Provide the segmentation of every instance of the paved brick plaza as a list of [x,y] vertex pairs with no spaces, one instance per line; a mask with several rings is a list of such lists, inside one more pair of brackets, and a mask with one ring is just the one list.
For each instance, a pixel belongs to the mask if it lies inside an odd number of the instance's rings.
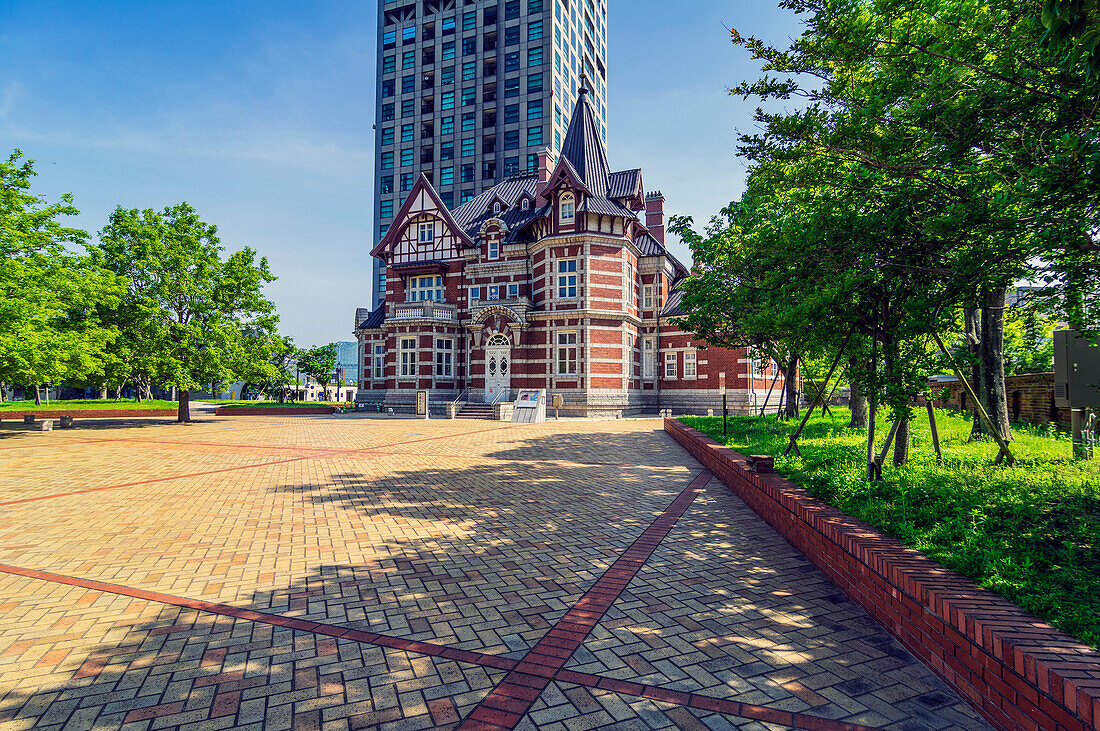
[[235,418],[184,426],[152,421],[115,428],[43,433],[0,431],[0,728],[389,729],[446,728],[843,728],[848,724],[901,729],[985,728],[966,706],[651,421],[567,422],[536,425],[327,417]]

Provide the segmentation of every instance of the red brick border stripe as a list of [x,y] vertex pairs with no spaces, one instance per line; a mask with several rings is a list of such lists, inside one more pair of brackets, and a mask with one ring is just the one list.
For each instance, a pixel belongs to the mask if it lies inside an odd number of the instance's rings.
[[616,600],[713,476],[704,469],[684,489],[580,599],[523,658],[516,667],[482,701],[466,718],[458,729],[514,728],[553,679],[558,676],[569,657],[580,647],[605,613]]
[[276,626],[383,647],[392,648],[429,656],[438,656],[462,662],[506,670],[514,669],[519,662],[507,658],[430,643],[406,639],[296,618],[145,590],[94,580],[84,579],[48,572],[0,564],[0,572],[32,579],[72,586],[173,606],[254,622]]

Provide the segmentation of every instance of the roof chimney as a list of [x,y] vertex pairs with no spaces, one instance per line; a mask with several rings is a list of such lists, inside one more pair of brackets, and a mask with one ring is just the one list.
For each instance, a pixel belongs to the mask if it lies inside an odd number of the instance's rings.
[[550,152],[549,149],[545,149],[538,154],[538,169],[539,177],[538,179],[540,186],[548,182],[552,173],[551,166]]
[[647,194],[645,202],[646,210],[646,225],[651,235],[664,246],[666,238],[664,208],[665,199],[663,195],[660,191],[655,191]]

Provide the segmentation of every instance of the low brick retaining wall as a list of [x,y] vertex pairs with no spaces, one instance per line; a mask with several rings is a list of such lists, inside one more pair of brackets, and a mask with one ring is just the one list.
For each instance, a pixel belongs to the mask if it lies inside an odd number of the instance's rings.
[[[1022,421],[1037,425],[1042,425],[1050,423],[1068,426],[1071,418],[1069,408],[1056,408],[1054,398],[1054,373],[1040,373],[1007,376],[1005,380],[1007,405],[1010,418],[1014,421]],[[962,387],[957,381],[946,381],[932,384],[935,406],[974,413],[973,403],[969,403]]]
[[0,420],[23,420],[24,415],[33,414],[39,419],[57,419],[63,416],[70,416],[74,418],[116,418],[177,416],[177,409],[114,409],[92,410],[36,410],[0,411]]
[[664,419],[664,429],[737,494],[909,650],[975,706],[995,726],[1002,729],[1100,730],[1100,653],[1044,623],[1008,601],[994,595],[856,519],[810,496],[806,491],[778,475],[751,473],[746,457],[673,419]]
[[288,407],[282,408],[278,407],[266,408],[231,407],[220,407],[216,409],[215,415],[220,416],[283,416],[306,415],[332,415],[335,411],[335,407],[329,406],[320,406],[316,407]]

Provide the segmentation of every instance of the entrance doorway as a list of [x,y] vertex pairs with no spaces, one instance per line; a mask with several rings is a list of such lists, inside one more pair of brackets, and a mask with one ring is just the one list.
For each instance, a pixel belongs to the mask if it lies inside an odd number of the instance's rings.
[[486,373],[485,403],[491,403],[508,400],[510,394],[510,343],[507,337],[499,333],[493,335],[487,342],[485,347]]

